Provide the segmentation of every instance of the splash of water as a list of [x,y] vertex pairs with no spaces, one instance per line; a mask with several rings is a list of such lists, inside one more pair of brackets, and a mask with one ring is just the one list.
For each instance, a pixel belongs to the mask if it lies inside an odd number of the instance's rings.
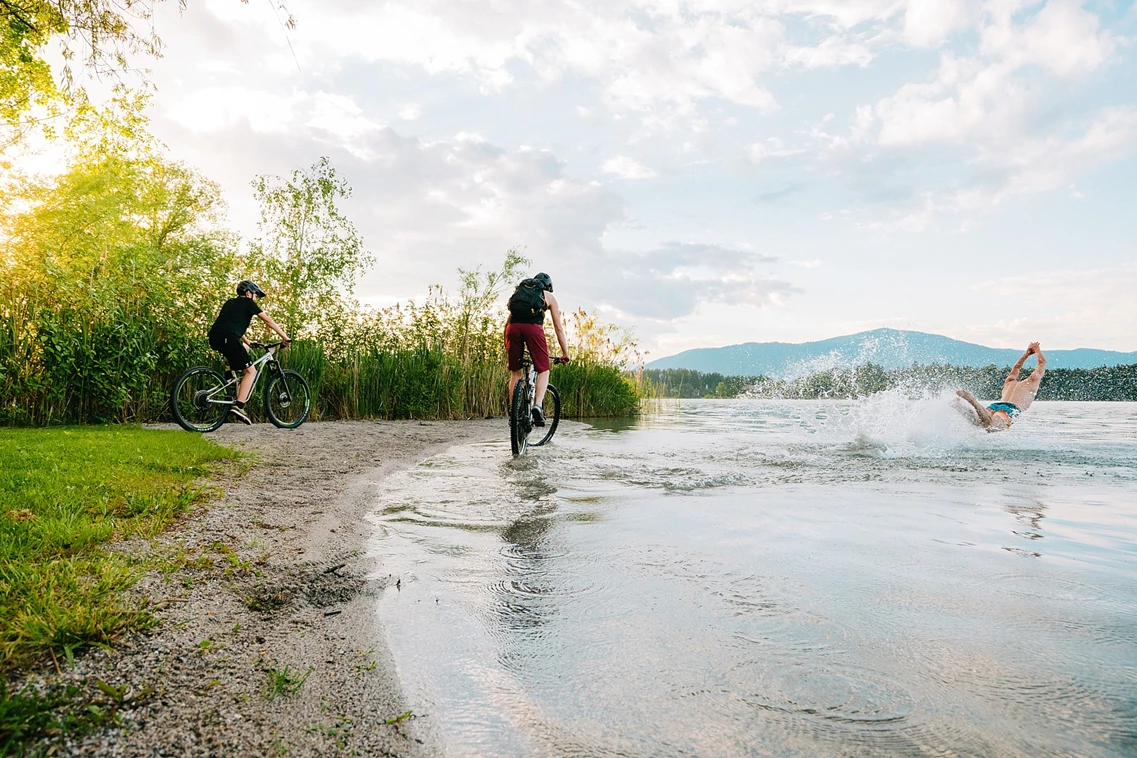
[[986,435],[966,419],[955,406],[954,393],[947,391],[933,391],[925,388],[897,387],[858,400],[831,405],[831,411],[811,423],[822,438],[846,446],[849,452],[880,457],[945,457],[955,452],[980,445]]
[[906,336],[900,332],[883,332],[865,336],[856,346],[856,352],[849,352],[835,349],[823,355],[788,363],[775,377],[787,381],[799,379],[819,372],[848,371],[855,375],[858,369],[866,364],[891,365],[898,363],[902,365],[912,362],[909,358],[909,345]]

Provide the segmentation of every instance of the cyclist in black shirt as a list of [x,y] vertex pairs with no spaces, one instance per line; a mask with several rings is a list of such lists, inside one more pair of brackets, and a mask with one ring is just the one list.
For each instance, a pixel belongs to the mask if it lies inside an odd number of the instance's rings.
[[275,332],[279,335],[286,346],[290,341],[283,329],[257,304],[256,298],[265,297],[265,292],[251,281],[244,280],[236,286],[237,297],[229,299],[224,303],[216,320],[209,332],[209,346],[224,355],[233,373],[244,372],[239,385],[236,404],[230,408],[230,413],[238,420],[246,424],[253,423],[244,410],[257,371],[252,365],[247,349],[249,342],[243,337],[253,317],[258,316]]

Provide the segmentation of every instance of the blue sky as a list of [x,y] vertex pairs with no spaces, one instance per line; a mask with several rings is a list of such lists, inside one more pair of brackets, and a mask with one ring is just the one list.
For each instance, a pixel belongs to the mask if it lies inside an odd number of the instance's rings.
[[450,1],[289,0],[298,27],[286,35],[269,3],[201,0],[180,15],[168,7],[157,20],[167,55],[154,65],[153,128],[176,155],[223,185],[236,229],[256,233],[249,181],[258,173],[286,173],[326,154],[356,188],[348,209],[379,262],[357,287],[362,300],[380,305],[423,294],[430,283],[453,284],[456,266],[497,265],[507,247],[520,246],[554,281],[563,306],[592,308],[635,332],[654,358],[692,347],[752,341],[806,341],[882,326],[920,329],[993,346],[1137,348],[1137,7],[1133,3],[1001,0],[645,0],[574,3],[538,0]]

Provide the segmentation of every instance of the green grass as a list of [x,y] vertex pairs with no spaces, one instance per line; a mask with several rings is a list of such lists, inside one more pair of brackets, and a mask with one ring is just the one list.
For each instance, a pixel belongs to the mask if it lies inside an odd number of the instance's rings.
[[125,426],[34,429],[0,429],[0,673],[52,658],[62,662],[87,645],[108,645],[121,633],[153,623],[145,608],[124,602],[121,593],[137,580],[145,568],[138,559],[97,548],[111,539],[155,536],[206,493],[194,483],[222,460],[238,458],[240,454],[214,445],[198,435]]
[[286,665],[283,669],[269,668],[266,672],[268,679],[263,692],[266,699],[272,701],[278,697],[291,695],[296,693],[302,688],[312,671],[311,667],[302,676],[295,672],[291,671],[290,667]]

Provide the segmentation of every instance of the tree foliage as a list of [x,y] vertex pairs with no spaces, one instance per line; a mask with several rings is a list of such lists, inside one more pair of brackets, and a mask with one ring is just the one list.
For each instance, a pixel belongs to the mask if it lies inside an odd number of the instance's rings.
[[[285,362],[305,374],[314,389],[314,418],[461,418],[503,414],[506,409],[506,376],[502,335],[505,294],[529,262],[512,249],[499,269],[459,270],[460,285],[453,296],[434,286],[425,299],[382,309],[365,308],[349,297],[356,276],[370,260],[354,227],[338,206],[352,191],[326,158],[286,179],[260,177],[253,186],[263,209],[261,235],[242,256],[237,239],[223,229],[219,188],[184,165],[171,161],[146,130],[143,98],[121,95],[105,110],[84,107],[68,131],[75,145],[68,169],[56,178],[10,177],[0,195],[0,423],[38,424],[164,419],[171,383],[186,367],[206,363],[222,368],[222,358],[208,349],[205,336],[217,312],[240,279],[257,278],[271,295],[266,308],[300,340],[284,353]],[[639,395],[617,365],[629,339],[581,311],[569,318],[575,354],[583,360],[561,374],[570,413],[624,415],[636,411]]]
[[[84,101],[83,90],[75,84],[75,66],[101,77],[117,77],[129,70],[134,57],[159,57],[164,44],[154,30],[153,16],[159,0],[0,0],[0,119],[10,127],[21,127],[21,120],[33,107],[57,105],[61,98],[73,97],[80,103]],[[51,41],[58,43],[65,63],[55,77],[45,57],[45,49]],[[285,15],[284,24],[290,28],[296,24],[283,3],[274,0]],[[179,8],[185,9],[188,0],[178,0]]]
[[[1009,366],[960,367],[948,365],[915,365],[906,368],[887,370],[878,365],[868,363],[857,367],[822,371],[792,379],[764,377],[725,376],[686,369],[651,369],[644,372],[654,392],[663,397],[735,397],[742,396],[793,399],[855,399],[897,388],[915,393],[936,392],[966,388],[982,398],[999,398]],[[1137,364],[1087,369],[1051,369],[1047,371],[1037,396],[1037,400],[1088,401],[1137,401]]]
[[[188,169],[161,156],[144,134],[132,142],[120,128],[124,121],[109,112],[93,112],[73,129],[79,144],[69,168],[58,177],[25,180],[5,188],[0,266],[0,398],[24,400],[0,407],[0,420],[25,421],[34,419],[113,420],[147,413],[140,403],[145,387],[158,367],[173,361],[206,325],[201,292],[220,292],[234,265],[233,240],[215,226],[221,198],[217,186]],[[131,103],[118,103],[128,111]]]
[[334,311],[342,291],[351,292],[356,276],[373,261],[354,225],[339,209],[338,202],[351,197],[351,187],[332,167],[328,158],[322,157],[310,169],[294,171],[289,179],[261,175],[253,181],[254,194],[261,207],[261,237],[254,242],[252,260],[276,301],[282,304],[281,322],[290,335],[301,336],[311,332],[314,320]]

